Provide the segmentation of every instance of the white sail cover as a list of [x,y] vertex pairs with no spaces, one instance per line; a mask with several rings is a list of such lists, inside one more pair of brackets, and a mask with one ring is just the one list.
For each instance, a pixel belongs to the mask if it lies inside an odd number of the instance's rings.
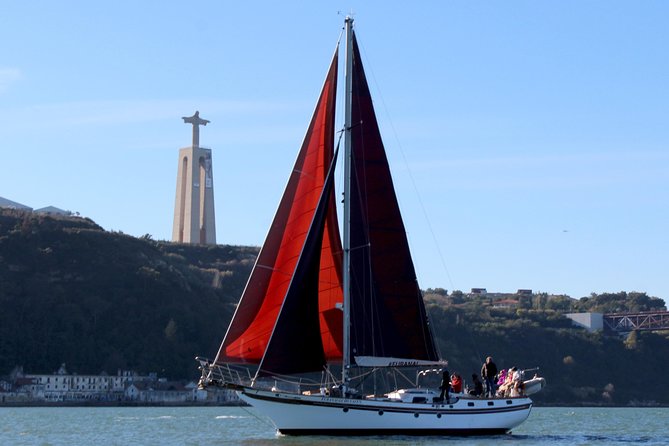
[[407,358],[385,357],[361,356],[357,356],[354,358],[357,366],[362,367],[403,367],[426,366],[447,366],[447,361],[442,360],[440,361],[434,361],[420,360]]

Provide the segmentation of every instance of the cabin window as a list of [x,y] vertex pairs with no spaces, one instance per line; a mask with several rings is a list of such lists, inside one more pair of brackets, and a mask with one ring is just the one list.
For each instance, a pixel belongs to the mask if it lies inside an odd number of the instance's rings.
[[471,407],[475,406],[474,405],[474,403],[472,402],[468,402],[468,406]]

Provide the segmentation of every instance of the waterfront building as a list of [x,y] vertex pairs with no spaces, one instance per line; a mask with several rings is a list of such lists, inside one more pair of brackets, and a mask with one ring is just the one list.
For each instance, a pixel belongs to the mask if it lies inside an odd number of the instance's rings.
[[21,367],[17,367],[10,376],[8,381],[0,381],[0,403],[66,403],[102,404],[125,403],[152,404],[234,404],[239,401],[235,393],[227,390],[212,392],[200,389],[195,382],[169,381],[164,378],[158,378],[157,374],[140,375],[133,371],[118,370],[116,375],[109,375],[104,372],[98,375],[88,375],[70,374],[63,363],[58,370],[51,374],[26,374]]

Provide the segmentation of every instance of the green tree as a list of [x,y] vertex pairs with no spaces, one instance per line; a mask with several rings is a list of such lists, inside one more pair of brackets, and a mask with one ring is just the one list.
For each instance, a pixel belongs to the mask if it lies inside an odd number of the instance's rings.
[[636,350],[639,346],[639,342],[638,338],[637,331],[631,331],[626,337],[624,343],[625,347],[630,350]]

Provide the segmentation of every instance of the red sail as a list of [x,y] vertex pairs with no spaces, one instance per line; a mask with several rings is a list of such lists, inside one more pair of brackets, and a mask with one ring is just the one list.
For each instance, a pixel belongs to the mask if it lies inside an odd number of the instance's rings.
[[377,122],[356,39],[354,33],[353,39],[352,88],[352,125],[351,129],[352,169],[350,198],[351,202],[351,259],[350,263],[351,285],[351,356],[373,356],[436,360],[438,356],[429,325],[421,293],[418,284],[383,144]]
[[315,297],[319,295],[320,283],[320,264],[327,214],[334,199],[333,190],[336,154],[327,176],[323,190],[301,253],[267,348],[260,364],[257,376],[277,374],[289,374],[322,371],[327,363],[322,339],[319,335],[321,331],[321,318],[319,301]]
[[[326,176],[332,160],[337,72],[337,53],[335,53],[315,111],[274,219],[229,328],[217,355],[215,362],[260,363],[275,326],[277,318],[292,279],[322,192]],[[342,250],[333,203],[326,219],[321,248],[319,283],[319,306],[321,336],[326,359],[341,358],[341,311],[334,310],[336,302],[342,302],[341,267],[339,259]]]

